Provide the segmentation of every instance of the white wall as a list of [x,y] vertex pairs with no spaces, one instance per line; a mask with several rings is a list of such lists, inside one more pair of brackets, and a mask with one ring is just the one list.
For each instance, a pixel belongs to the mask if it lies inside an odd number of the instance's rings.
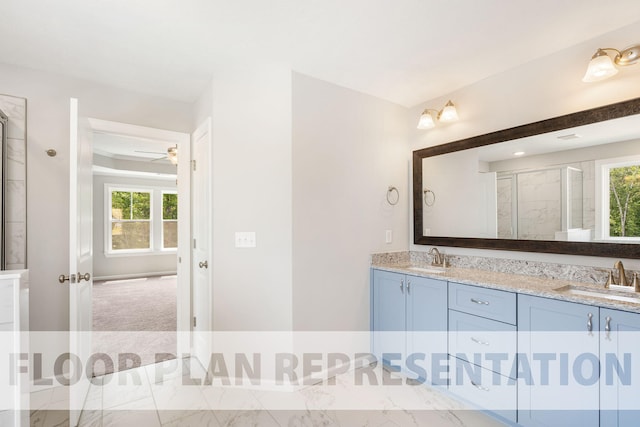
[[[407,250],[408,215],[408,169],[409,153],[407,141],[406,108],[383,100],[302,75],[294,73],[293,80],[293,301],[294,329],[299,330],[369,330],[369,255],[376,252]],[[387,188],[392,185],[399,189],[399,202],[393,207],[386,202]],[[393,231],[393,243],[385,243],[385,230]]]
[[[93,182],[93,210],[94,218],[93,225],[94,229],[93,238],[93,270],[94,278],[102,278],[112,276],[136,276],[175,272],[177,267],[177,253],[156,253],[148,255],[139,254],[122,256],[106,256],[105,251],[105,224],[107,220],[105,213],[105,184],[111,184],[127,186],[139,186],[147,188],[176,190],[176,180],[141,179],[132,177],[94,175]],[[154,196],[154,205],[156,209],[161,206],[161,200]],[[155,225],[161,229],[162,225],[158,221]]]
[[[30,271],[30,326],[33,331],[69,330],[69,300],[68,287],[59,283],[57,277],[63,273],[68,274],[69,193],[69,97],[78,97],[82,115],[101,119],[185,132],[191,131],[191,105],[121,90],[85,81],[4,64],[0,64],[0,93],[27,98],[27,198],[28,214],[27,223],[28,267]],[[56,157],[50,157],[44,152],[52,147],[58,153]],[[43,350],[38,342],[31,342],[33,351]],[[67,348],[65,343],[60,343],[61,349],[59,355]],[[52,373],[44,371],[45,376]]]
[[[581,81],[590,58],[598,47],[609,46],[623,47],[636,42],[640,29],[640,22],[603,36],[486,79],[436,99],[430,100],[411,109],[407,122],[411,129],[410,138],[412,150],[436,145],[574,112],[635,98],[640,96],[640,68],[636,66],[621,70],[616,77],[598,83],[586,84]],[[614,260],[608,258],[469,249],[463,248],[445,248],[446,253],[533,260],[612,268]],[[420,112],[425,108],[441,108],[450,98],[457,105],[460,118],[459,122],[425,131],[415,129]],[[627,260],[624,265],[634,269],[640,268],[640,260]],[[426,250],[430,248],[411,244],[412,250]]]
[[[213,326],[215,330],[292,330],[292,252],[291,91],[291,70],[287,66],[274,64],[222,69],[213,76],[211,96],[205,93],[195,115],[202,118],[208,109],[206,100],[211,98],[212,132],[212,183],[213,217],[212,225],[213,311]],[[235,235],[237,231],[256,231],[257,248],[235,248]]]

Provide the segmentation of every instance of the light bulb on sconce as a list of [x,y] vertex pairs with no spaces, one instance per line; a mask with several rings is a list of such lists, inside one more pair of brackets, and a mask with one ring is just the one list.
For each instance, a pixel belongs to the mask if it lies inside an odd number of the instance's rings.
[[445,105],[441,111],[436,110],[427,108],[421,114],[417,127],[419,129],[429,129],[435,127],[434,114],[438,122],[446,123],[456,121],[459,119],[456,108],[450,99]]
[[175,147],[169,147],[167,151],[167,156],[170,161],[173,165],[177,165],[178,164],[178,160],[177,155],[178,154],[177,150],[177,146],[173,146]]
[[[613,76],[619,72],[617,66],[626,66],[636,64],[640,55],[640,45],[635,45],[620,51],[613,48],[599,48],[589,62],[587,70],[582,80],[589,83],[603,80]],[[617,52],[613,60],[606,51],[610,51]]]

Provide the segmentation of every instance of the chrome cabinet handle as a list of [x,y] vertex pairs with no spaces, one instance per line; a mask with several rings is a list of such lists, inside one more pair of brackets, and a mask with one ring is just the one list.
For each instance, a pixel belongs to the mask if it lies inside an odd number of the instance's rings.
[[208,261],[203,261],[205,262],[199,262],[199,268],[208,268]]
[[477,384],[473,381],[471,381],[471,384],[476,388],[482,391],[488,392],[491,390],[488,388],[484,387]]
[[411,284],[410,280],[407,281],[407,287],[406,285],[407,292],[410,292],[410,288]]
[[606,338],[607,340],[611,340],[610,335],[611,329],[611,325],[610,323],[612,319],[610,316],[608,316],[604,319],[606,320],[605,324]]
[[76,275],[74,274],[68,275],[70,276],[66,276],[63,274],[58,277],[59,283],[62,283],[62,285],[65,281],[69,281],[71,283],[75,283],[76,281]]
[[470,337],[470,340],[480,345],[490,346],[489,345],[491,344],[488,342],[482,341],[473,337]]
[[77,276],[77,280],[79,284],[82,280],[89,281],[91,277],[90,273],[88,273],[88,272],[83,275],[79,272],[78,272]]
[[404,289],[404,279],[401,279],[400,284],[400,289],[402,293]]
[[587,330],[591,333],[593,329],[593,324],[592,320],[593,316],[592,313],[588,313]]
[[473,298],[471,298],[470,301],[477,304],[482,305],[488,305],[491,304],[487,301],[484,301]]

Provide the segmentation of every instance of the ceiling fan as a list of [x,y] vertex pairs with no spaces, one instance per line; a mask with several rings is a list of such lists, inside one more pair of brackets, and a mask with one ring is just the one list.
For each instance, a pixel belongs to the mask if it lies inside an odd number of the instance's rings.
[[166,153],[164,152],[148,151],[136,150],[133,151],[137,153],[152,154],[162,155],[162,157],[155,158],[150,160],[150,162],[153,162],[166,159],[169,159],[172,164],[177,165],[177,146],[173,146],[168,148]]

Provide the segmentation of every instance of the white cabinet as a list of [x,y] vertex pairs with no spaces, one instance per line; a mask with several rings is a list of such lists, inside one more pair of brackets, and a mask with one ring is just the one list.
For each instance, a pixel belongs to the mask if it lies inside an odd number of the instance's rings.
[[28,380],[27,373],[20,373],[18,366],[19,360],[15,355],[22,353],[28,353],[28,308],[28,271],[1,271],[0,276],[0,366],[9,367],[0,369],[0,425],[8,427],[29,426],[28,400],[29,396]]

